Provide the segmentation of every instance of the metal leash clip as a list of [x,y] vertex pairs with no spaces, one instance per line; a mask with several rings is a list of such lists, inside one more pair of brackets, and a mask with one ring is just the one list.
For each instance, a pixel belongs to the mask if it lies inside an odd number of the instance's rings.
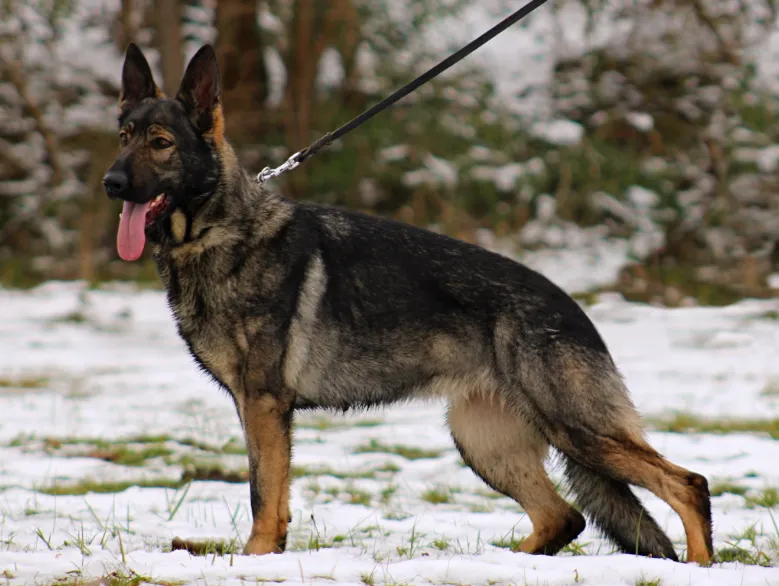
[[302,151],[298,151],[286,160],[283,164],[276,168],[265,167],[256,177],[256,181],[261,184],[266,183],[269,179],[277,177],[284,173],[297,167],[300,163],[297,159],[300,155]]

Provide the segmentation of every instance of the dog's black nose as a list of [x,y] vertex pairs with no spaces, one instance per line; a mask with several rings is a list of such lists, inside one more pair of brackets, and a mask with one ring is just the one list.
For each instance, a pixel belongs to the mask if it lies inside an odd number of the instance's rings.
[[103,183],[107,196],[114,198],[119,197],[126,189],[128,185],[128,177],[124,172],[118,171],[109,171],[103,178]]

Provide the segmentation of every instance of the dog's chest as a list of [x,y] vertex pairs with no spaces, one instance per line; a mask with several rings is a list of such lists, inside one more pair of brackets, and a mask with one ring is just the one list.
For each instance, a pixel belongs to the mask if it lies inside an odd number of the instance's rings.
[[242,322],[236,316],[239,312],[232,304],[223,286],[204,278],[194,272],[180,270],[175,272],[166,284],[169,304],[175,320],[179,334],[186,343],[191,353],[200,365],[233,394],[240,393],[242,386],[242,374],[247,348],[245,331]]
[[242,374],[244,370],[245,354],[240,347],[239,340],[222,332],[208,333],[204,331],[193,334],[186,334],[182,332],[182,336],[188,344],[190,351],[203,368],[207,370],[217,381],[235,395],[241,393],[243,388]]
[[[166,287],[168,300],[180,335],[199,364],[235,396],[244,393],[246,386],[253,387],[271,383],[269,376],[278,378],[283,354],[285,315],[293,310],[282,302],[286,298],[280,290],[278,271],[263,271],[258,278],[257,271],[245,271],[227,275],[223,266],[230,266],[228,260],[220,256],[219,261],[209,254],[207,259],[201,257],[197,263],[185,265],[169,262],[158,262],[161,277]],[[308,331],[305,327],[300,337],[306,338]],[[274,378],[273,384],[281,384]]]

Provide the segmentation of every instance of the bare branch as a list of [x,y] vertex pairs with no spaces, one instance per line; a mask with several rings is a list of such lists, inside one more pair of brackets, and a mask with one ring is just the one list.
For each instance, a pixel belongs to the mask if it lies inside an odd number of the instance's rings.
[[32,169],[30,163],[15,153],[11,144],[7,141],[1,138],[0,139],[0,164],[4,163],[8,165],[14,173],[27,173]]
[[43,137],[53,174],[51,185],[57,185],[63,181],[66,175],[60,157],[60,152],[55,135],[48,126],[45,121],[43,113],[30,94],[25,73],[19,61],[8,58],[0,54],[0,65],[7,74],[8,78],[20,97],[25,108],[35,121],[36,129]]
[[741,63],[737,53],[723,37],[716,22],[707,12],[703,4],[702,0],[693,0],[691,4],[694,14],[701,24],[708,28],[715,38],[722,54],[729,62],[736,65]]

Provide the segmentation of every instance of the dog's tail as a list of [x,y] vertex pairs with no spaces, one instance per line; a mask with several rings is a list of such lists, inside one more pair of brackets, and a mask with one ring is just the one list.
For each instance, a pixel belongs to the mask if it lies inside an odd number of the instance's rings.
[[578,504],[595,525],[624,552],[678,561],[674,548],[670,540],[651,515],[643,506],[627,484],[610,478],[576,462],[569,457],[565,457],[565,475]]

